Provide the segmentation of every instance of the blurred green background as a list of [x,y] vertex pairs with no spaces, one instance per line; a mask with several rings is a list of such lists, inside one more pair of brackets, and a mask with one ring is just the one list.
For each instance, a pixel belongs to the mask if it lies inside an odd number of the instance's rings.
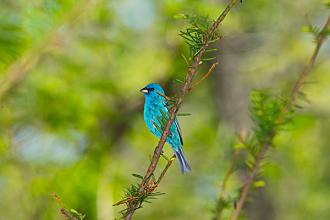
[[[183,79],[187,68],[180,54],[188,54],[187,47],[177,33],[186,25],[183,21],[174,19],[175,15],[184,13],[205,15],[216,18],[224,8],[226,1],[214,0],[79,0],[1,0],[0,5],[0,121],[0,219],[9,220],[64,219],[59,212],[59,206],[51,197],[52,191],[60,196],[67,208],[73,208],[86,215],[86,219],[109,220],[120,217],[121,207],[112,207],[113,203],[119,200],[130,183],[139,181],[131,173],[144,173],[149,161],[149,157],[157,143],[157,139],[148,132],[143,120],[143,96],[138,90],[151,82],[161,83],[171,95],[181,87],[173,79]],[[134,219],[211,219],[221,183],[230,160],[236,134],[240,129],[247,130],[251,127],[248,111],[248,92],[255,88],[270,88],[275,91],[288,91],[300,71],[312,52],[314,45],[312,36],[301,31],[301,27],[309,23],[321,26],[326,18],[327,12],[322,1],[314,0],[286,1],[255,0],[236,5],[220,28],[223,38],[217,45],[219,51],[215,54],[220,63],[213,75],[187,97],[180,111],[193,114],[188,117],[179,117],[185,143],[185,151],[193,171],[185,176],[181,175],[177,163],[172,166],[159,189],[167,193],[137,212]],[[275,139],[276,147],[270,154],[270,162],[265,169],[266,187],[255,190],[246,208],[246,215],[242,219],[273,220],[330,219],[330,147],[330,86],[330,46],[329,41],[321,51],[317,64],[304,88],[310,102],[301,104],[305,107],[300,110],[289,128]],[[230,190],[236,190],[241,180],[235,176],[230,181]],[[165,154],[172,155],[170,148],[165,147]]]

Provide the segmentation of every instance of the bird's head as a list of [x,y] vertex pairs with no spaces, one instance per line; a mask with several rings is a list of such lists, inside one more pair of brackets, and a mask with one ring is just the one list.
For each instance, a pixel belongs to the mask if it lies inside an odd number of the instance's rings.
[[140,90],[140,92],[144,93],[145,97],[148,98],[155,98],[162,97],[161,93],[162,94],[165,95],[164,91],[160,85],[155,83],[151,83],[153,84],[150,84]]

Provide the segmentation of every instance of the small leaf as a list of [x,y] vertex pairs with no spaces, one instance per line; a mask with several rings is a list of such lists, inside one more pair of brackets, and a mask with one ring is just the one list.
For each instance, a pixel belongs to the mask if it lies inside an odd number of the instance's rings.
[[324,5],[328,8],[330,8],[330,0],[325,0],[324,3]]
[[191,65],[190,64],[188,60],[184,54],[181,54],[181,55],[183,58],[187,66]]
[[206,49],[205,52],[211,52],[219,50],[216,48],[212,48],[214,49]]
[[177,14],[172,17],[175,19],[186,19],[189,17],[185,14]]
[[301,31],[306,33],[310,33],[311,31],[311,27],[306,25],[305,25],[301,27]]
[[330,28],[328,27],[324,29],[321,33],[321,34],[326,36],[330,34]]
[[185,82],[179,79],[174,79],[174,82],[179,82],[177,83],[183,84]]
[[161,109],[160,108],[161,115],[162,113],[163,121],[165,121],[167,124],[168,116],[162,109]]
[[161,133],[164,131],[153,121],[152,122],[153,126]]
[[192,114],[188,113],[178,113],[177,116],[190,116]]
[[132,176],[142,179],[143,179],[143,176],[142,176],[138,174],[133,173]]
[[212,57],[208,58],[203,58],[203,61],[210,61],[216,59],[216,57]]
[[70,209],[70,212],[78,215],[81,214],[74,209]]
[[169,158],[165,155],[162,153],[160,154],[162,158],[163,157],[166,161],[169,161]]
[[74,214],[79,217],[79,220],[83,220],[84,219],[86,215],[84,214],[79,213],[79,212],[74,209],[70,209],[70,212]]
[[265,186],[265,182],[261,180],[257,181],[254,181],[253,186],[256,188],[261,188]]
[[[154,173],[153,174],[152,172],[151,177],[154,182],[156,182],[156,178]],[[151,195],[152,195],[152,194],[151,193]]]

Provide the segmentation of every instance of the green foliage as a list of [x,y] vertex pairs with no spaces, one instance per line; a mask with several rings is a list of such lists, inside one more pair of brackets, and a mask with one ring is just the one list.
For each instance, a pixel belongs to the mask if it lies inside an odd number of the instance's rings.
[[328,0],[324,0],[324,5],[328,8],[330,8],[330,1]]
[[177,116],[191,116],[193,114],[187,113],[178,113]]
[[[178,35],[178,24],[171,19],[174,14],[187,10],[215,18],[222,9],[225,2],[188,0],[172,1],[41,0],[25,1],[1,0],[0,5],[0,70],[1,82],[8,68],[46,43],[37,65],[32,67],[26,76],[0,102],[0,200],[1,219],[19,220],[28,219],[63,220],[64,216],[58,212],[58,206],[47,196],[54,191],[62,195],[68,205],[86,215],[85,219],[114,219],[121,207],[111,207],[112,201],[118,201],[123,194],[122,189],[130,185],[129,173],[134,172],[143,173],[148,163],[146,157],[158,141],[145,128],[142,113],[143,98],[137,89],[153,81],[170,86],[174,78],[182,85],[187,67],[181,57],[186,45]],[[318,0],[280,1],[255,0],[235,8],[220,28],[225,35],[221,54],[230,55],[220,62],[220,72],[188,96],[181,112],[191,112],[195,117],[180,117],[185,143],[184,150],[194,171],[182,177],[175,161],[159,189],[169,196],[161,196],[159,200],[134,216],[136,220],[144,219],[210,219],[212,215],[206,207],[213,206],[215,192],[218,188],[215,182],[226,170],[231,158],[225,151],[232,144],[233,135],[232,128],[237,126],[228,115],[240,119],[245,113],[246,106],[239,103],[246,98],[241,88],[271,86],[276,89],[295,78],[293,71],[308,57],[310,46],[308,40],[297,33],[297,24],[305,23],[304,14],[308,13],[313,21],[320,21],[321,15],[327,13]],[[266,166],[269,183],[265,189],[268,196],[263,201],[272,204],[276,219],[330,219],[329,190],[329,114],[330,105],[328,91],[329,79],[329,60],[327,51],[322,48],[319,61],[312,73],[317,84],[304,86],[311,104],[294,117],[292,130],[282,133],[273,141],[278,148],[272,157],[277,167],[277,172]],[[232,208],[241,179],[231,178],[227,188],[234,193],[226,193],[224,207]],[[148,13],[154,13],[149,26],[141,31],[126,26],[124,20],[134,25],[145,20]],[[253,146],[259,142],[251,133],[243,137],[245,144]],[[253,213],[262,213],[270,217],[259,204],[253,207]],[[140,2],[153,6],[144,12]],[[139,12],[138,19],[132,19],[132,12]],[[165,145],[164,152],[171,154],[171,148]],[[241,168],[247,152],[242,152],[242,156]],[[287,194],[288,186],[293,193]],[[48,36],[54,37],[47,43]],[[243,119],[238,126],[244,125]],[[192,49],[198,51],[198,45]],[[187,56],[187,65],[191,62]]]
[[288,97],[281,95],[273,95],[267,90],[256,90],[251,92],[250,97],[250,110],[251,118],[254,122],[253,133],[257,140],[258,144],[270,143],[275,134],[278,130],[280,126],[284,125],[288,121],[289,117],[283,114],[283,110],[284,111],[288,103]]
[[86,215],[81,213],[74,209],[67,210],[64,206],[60,197],[54,193],[52,193],[52,196],[55,202],[60,206],[61,206],[60,211],[64,218],[71,220],[84,220],[86,216]]
[[266,187],[264,186],[266,185],[265,181],[261,180],[258,180],[253,182],[253,187],[258,188]]
[[21,21],[20,17],[16,15],[11,14],[7,12],[2,12],[4,11],[0,10],[0,62],[5,63],[7,63],[13,60],[18,57],[22,50],[24,45],[24,32],[22,28]]
[[80,220],[84,220],[86,216],[86,215],[79,212],[74,209],[70,209],[70,212],[76,216],[74,217],[76,217]]
[[229,209],[233,207],[233,204],[234,202],[232,198],[228,197],[229,198],[221,198],[217,200],[216,205],[214,212],[215,212],[212,219],[215,220],[219,220],[216,217],[216,212],[222,212],[224,210]]
[[[123,216],[124,217],[131,211],[135,209],[138,209],[142,207],[143,203],[151,203],[151,201],[158,198],[159,196],[165,194],[161,192],[156,190],[155,191],[156,185],[156,183],[153,175],[152,174],[152,178],[146,186],[142,192],[140,189],[141,184],[131,184],[126,190],[125,194],[122,198],[122,200],[115,204],[113,205],[116,206],[123,204],[127,204],[127,208],[121,210],[120,212]],[[138,178],[139,180],[143,180],[143,176],[138,174],[132,174],[133,176]]]
[[[19,7],[19,3],[6,3],[6,1],[0,3],[0,71],[4,71],[11,63],[23,56],[25,51],[30,52],[40,48],[51,35],[56,33],[56,30],[61,26],[63,22],[71,22],[65,19],[69,19],[66,15],[69,13],[76,1],[72,0],[65,1],[59,0],[41,0],[21,8]],[[19,8],[19,10],[15,8]],[[18,12],[14,10],[18,10]]]
[[[184,15],[184,17],[188,22],[191,25],[184,30],[180,31],[180,36],[186,40],[184,41],[188,44],[190,53],[189,58],[189,60],[193,60],[195,56],[199,54],[200,50],[205,42],[206,35],[207,37],[208,35],[210,43],[216,42],[220,37],[219,33],[216,31],[212,33],[209,33],[209,30],[213,22],[212,20],[205,16],[194,16]],[[211,48],[213,49],[208,49],[207,52],[211,52],[216,50],[216,48]],[[215,59],[213,58],[204,58],[205,61]],[[211,35],[209,37],[208,34],[209,34]]]
[[302,27],[301,30],[304,32],[309,33],[313,35],[315,41],[317,41],[318,38],[322,36],[326,36],[326,37],[330,35],[330,27],[328,27],[323,30],[319,26],[311,25],[313,24],[309,24],[307,25]]
[[319,37],[321,32],[321,28],[317,26],[309,25],[308,26],[304,26],[300,29],[304,32],[309,33],[313,35],[315,41],[316,41],[318,37]]

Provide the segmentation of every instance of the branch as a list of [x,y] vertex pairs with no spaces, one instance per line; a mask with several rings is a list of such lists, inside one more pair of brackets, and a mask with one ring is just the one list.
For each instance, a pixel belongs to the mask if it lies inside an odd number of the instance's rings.
[[[237,162],[239,154],[241,150],[241,148],[236,148],[232,154],[232,156],[230,164],[226,173],[224,177],[219,195],[219,196],[216,203],[215,215],[213,219],[214,220],[220,220],[222,215],[222,211],[223,211],[228,202],[224,198],[227,187],[227,185],[228,181],[235,170],[235,166]],[[239,144],[244,145],[244,135],[243,130],[241,130],[239,131],[237,139]]]
[[252,182],[258,173],[262,159],[263,159],[265,154],[270,146],[270,144],[265,144],[261,149],[258,155],[257,156],[252,169],[252,172],[246,181],[244,185],[240,195],[237,204],[236,202],[236,207],[233,213],[232,212],[231,220],[235,220],[237,219],[242,208],[245,202],[250,186]]
[[221,189],[217,202],[217,206],[216,207],[214,220],[220,220],[221,218],[222,212],[224,208],[223,206],[224,204],[225,199],[224,198],[227,186],[228,181],[234,170],[235,165],[240,151],[239,149],[235,149],[232,155],[232,157],[230,165],[224,177]]
[[[297,98],[297,96],[311,70],[314,65],[320,49],[326,38],[326,34],[325,33],[327,29],[330,25],[330,14],[327,20],[320,33],[318,37],[317,36],[316,46],[312,55],[309,60],[304,67],[299,75],[299,76],[293,87],[287,104],[283,110],[283,115],[281,119],[282,121],[285,117],[292,108]],[[231,220],[237,220],[241,210],[246,200],[251,184],[259,172],[260,164],[271,144],[270,144],[275,135],[275,133],[270,134],[269,142],[263,144],[256,158],[252,168],[252,172],[244,184],[243,188],[238,199],[236,207],[231,216]]]
[[[210,43],[210,40],[212,36],[217,30],[219,26],[227,15],[231,9],[236,3],[236,0],[230,0],[228,4],[225,9],[217,19],[212,25],[207,33],[206,33],[202,47],[196,55],[191,66],[188,69],[183,87],[181,91],[181,95],[177,99],[175,104],[169,111],[170,116],[160,139],[156,148],[155,148],[153,156],[150,164],[140,185],[140,192],[143,192],[151,176],[154,172],[157,166],[164,145],[166,141],[166,139],[169,134],[170,128],[183,101],[185,97],[188,93],[194,78],[197,73],[197,69],[201,63],[204,54],[206,50]],[[125,219],[128,220],[132,219],[133,214],[138,207],[138,204],[130,203],[128,207],[130,207],[125,214]]]
[[207,73],[205,75],[204,74],[202,78],[191,86],[189,90],[190,91],[194,89],[196,87],[207,78],[209,77],[214,70],[216,66],[217,64],[218,66],[218,62],[217,62],[213,64],[212,65],[209,69]]
[[290,98],[287,107],[285,108],[285,112],[287,112],[293,105],[297,98],[297,96],[301,88],[304,83],[306,77],[307,77],[315,63],[317,57],[319,53],[319,51],[327,36],[325,32],[330,25],[330,15],[329,15],[327,20],[320,33],[318,37],[317,36],[316,46],[312,55],[309,60],[305,65],[297,80],[294,85],[292,89]]
[[[143,197],[143,193],[151,194],[154,193],[159,184],[165,175],[169,168],[172,164],[175,158],[175,155],[173,155],[169,160],[165,155],[161,154],[167,161],[167,163],[165,167],[162,171],[159,177],[158,176],[157,182],[153,177],[152,181],[150,181],[149,180],[148,185],[145,186],[145,193],[144,191],[139,193],[139,195],[133,196],[128,197],[112,205],[115,206],[121,205],[123,204],[127,204],[128,207],[131,204],[129,203],[133,203],[142,195]],[[140,203],[136,209],[140,208],[141,206],[141,204]]]
[[175,158],[175,155],[174,155],[169,159],[166,158],[168,162],[164,169],[161,173],[159,177],[156,182],[157,184],[158,185],[161,181],[165,175],[167,171],[172,164]]
[[52,193],[51,195],[53,199],[60,207],[60,212],[66,219],[71,220],[83,220],[85,217],[86,216],[82,214],[73,209],[70,210],[70,211],[66,208],[65,207],[61,199],[56,193]]
[[71,220],[80,220],[78,218],[72,215],[69,211],[64,208],[61,208],[60,211],[61,213],[66,219]]

